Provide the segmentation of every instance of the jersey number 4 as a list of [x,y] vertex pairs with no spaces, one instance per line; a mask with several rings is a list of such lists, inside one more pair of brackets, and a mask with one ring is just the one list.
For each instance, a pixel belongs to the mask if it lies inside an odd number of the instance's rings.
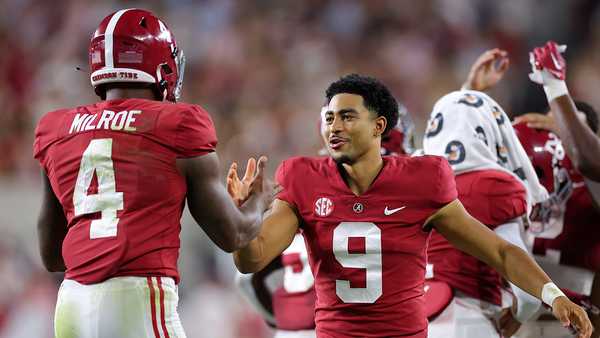
[[[101,218],[92,221],[90,227],[90,239],[112,237],[117,236],[117,225],[119,221],[117,217],[117,211],[123,209],[123,192],[116,192],[115,173],[112,158],[112,139],[106,138],[104,139],[95,139],[91,141],[82,156],[73,196],[74,214],[77,216],[100,212]],[[88,191],[95,171],[98,183],[97,194],[88,194]]]
[[[336,280],[336,293],[339,298],[346,303],[374,303],[382,294],[382,255],[381,232],[380,228],[376,224],[369,222],[342,222],[334,229],[333,236],[333,251],[336,259],[344,268],[360,268],[366,270],[366,287],[362,288],[354,288],[350,286],[350,281],[346,280]],[[364,238],[364,253],[350,253],[348,245],[350,238]]]

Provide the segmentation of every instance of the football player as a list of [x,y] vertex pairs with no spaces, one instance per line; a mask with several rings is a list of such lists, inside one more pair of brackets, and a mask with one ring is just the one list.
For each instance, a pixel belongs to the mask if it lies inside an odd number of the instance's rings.
[[[538,174],[541,182],[551,194],[550,200],[536,207],[531,225],[528,231],[528,243],[531,247],[536,260],[561,286],[579,294],[592,296],[582,299],[597,307],[600,306],[598,282],[600,267],[600,234],[597,230],[599,224],[600,214],[588,189],[583,176],[577,171],[564,149],[561,139],[551,132],[541,129],[530,128],[524,123],[518,123],[514,127]],[[597,330],[598,310],[588,312]],[[529,325],[526,331],[531,332],[537,330],[533,327],[540,325]]]
[[[508,241],[526,249],[521,233],[522,224],[520,218],[526,214],[527,194],[522,180],[501,165],[506,166],[497,152],[495,143],[504,141],[495,136],[503,121],[501,108],[493,99],[481,92],[492,87],[501,80],[508,69],[510,62],[506,51],[495,48],[482,53],[472,66],[461,92],[451,93],[440,99],[435,105],[425,137],[425,153],[446,156],[453,166],[459,198],[468,212]],[[510,337],[527,320],[535,314],[540,305],[539,301],[511,284],[513,294],[518,301],[499,313],[500,308],[503,304],[504,284],[497,272],[486,264],[456,249],[436,231],[432,231],[428,249],[427,284],[426,300],[434,316],[429,327],[431,337],[478,337],[484,334],[490,337],[499,336]],[[465,135],[463,142],[453,139],[448,144],[447,137],[440,138],[439,132],[444,128],[464,131]],[[450,287],[455,292],[442,292]],[[475,159],[480,159],[482,163],[476,163]],[[494,115],[498,118],[485,118]],[[448,299],[441,299],[446,294]]]
[[102,101],[93,104],[49,112],[40,120],[35,132],[34,155],[43,168],[44,199],[38,222],[39,244],[43,262],[48,271],[66,271],[58,296],[55,317],[55,336],[85,338],[132,337],[185,337],[177,312],[179,274],[177,268],[179,249],[180,218],[186,201],[194,218],[211,239],[222,249],[229,252],[245,247],[258,234],[263,212],[272,200],[273,189],[263,177],[265,158],[259,160],[257,173],[248,191],[249,197],[240,208],[235,205],[221,183],[218,158],[215,149],[217,139],[211,118],[201,107],[178,102],[183,79],[184,57],[171,32],[163,22],[150,12],[139,9],[122,9],[104,18],[92,38],[89,49],[90,78],[93,88]]
[[[587,295],[591,291],[592,297],[576,297],[587,307],[590,318],[596,329],[593,335],[597,335],[600,327],[597,307],[600,303],[600,282],[597,277],[593,284],[594,272],[598,271],[598,254],[600,239],[596,230],[600,216],[594,198],[589,189],[591,182],[583,177],[578,169],[569,158],[573,154],[588,152],[593,146],[580,148],[574,141],[570,146],[564,147],[560,137],[561,131],[553,117],[556,113],[552,110],[546,114],[530,113],[516,117],[514,127],[520,140],[532,162],[541,182],[551,194],[551,199],[546,203],[535,208],[535,220],[529,228],[527,244],[532,247],[536,259],[562,287],[568,288],[577,293]],[[538,48],[531,55],[532,66],[537,74],[534,79],[540,79],[566,91],[565,83],[551,77],[558,72],[564,80],[566,65],[560,52],[561,48],[550,42],[544,48]],[[508,62],[506,53],[495,48],[483,54],[481,59],[482,71],[471,73],[463,88],[486,90],[494,86],[502,77],[505,70],[492,66]],[[578,124],[569,128],[580,128],[579,123],[584,123],[586,131],[581,131],[579,141],[593,142],[591,135],[596,134],[598,129],[598,116],[592,107],[583,102],[575,101],[576,113],[579,122],[564,118],[562,123]],[[551,97],[557,94],[550,88],[545,88],[551,106],[562,111],[564,106],[563,98],[555,98],[563,104],[552,103]],[[540,333],[536,325],[526,325],[525,332],[518,334],[524,337],[530,335],[537,337]],[[550,72],[544,70],[544,65],[555,68],[557,64],[560,68]],[[510,312],[506,316],[507,321],[515,323]],[[568,93],[563,91],[566,100]],[[559,113],[568,115],[574,112]]]
[[543,86],[549,103],[551,114],[550,119],[544,118],[544,116],[533,114],[523,116],[516,121],[526,122],[535,128],[552,129],[559,135],[569,156],[576,168],[583,176],[596,181],[600,181],[600,157],[596,155],[600,153],[600,139],[587,123],[575,105],[568,91],[566,84],[566,63],[562,55],[567,46],[561,46],[550,40],[546,45],[534,49],[530,54],[530,60],[532,67],[531,80]]
[[562,286],[581,294],[590,295],[587,300],[591,306],[590,317],[595,328],[594,336],[600,335],[600,314],[597,309],[600,305],[600,238],[598,230],[600,215],[599,202],[592,193],[595,184],[588,179],[598,180],[598,153],[600,153],[600,141],[597,136],[598,128],[598,116],[593,108],[583,102],[573,101],[565,84],[566,74],[566,63],[562,55],[565,47],[550,41],[545,46],[534,49],[530,56],[533,71],[530,77],[536,83],[543,84],[550,108],[549,112],[545,114],[530,113],[517,117],[515,128],[537,171],[543,184],[553,193],[550,202],[540,206],[537,210],[538,217],[531,227],[529,233],[536,259],[558,279]]
[[[289,247],[278,257],[265,268],[254,274],[238,274],[236,278],[236,284],[242,293],[264,318],[267,323],[277,329],[274,338],[292,338],[315,337],[314,305],[316,298],[314,288],[314,278],[308,262],[308,254],[302,234],[298,231]],[[414,149],[413,138],[414,126],[408,112],[404,106],[400,105],[398,125],[382,138],[381,155],[393,155],[408,154]],[[245,176],[241,181],[237,175],[237,163],[233,162],[231,166],[227,177],[229,190],[237,204],[241,203],[242,196],[237,195],[244,187],[243,181],[249,181],[254,175],[255,167],[252,162],[248,162]],[[328,110],[326,105],[322,110],[322,115]],[[320,123],[320,127],[326,127],[325,123]],[[327,150],[323,149],[323,155],[327,154]]]
[[[454,172],[459,199],[469,213],[503,238],[524,250],[528,250],[520,234],[523,227],[522,217],[526,216],[528,203],[527,184],[513,172],[530,173],[531,178],[546,198],[546,193],[537,180],[534,170],[522,149],[518,150],[513,147],[521,147],[504,112],[494,100],[482,92],[461,90],[447,94],[435,103],[424,141],[424,154],[446,156]],[[457,249],[437,231],[433,229],[427,250],[428,264],[427,284],[431,284],[430,289],[440,288],[445,283],[454,291],[445,302],[439,302],[443,307],[435,311],[440,314],[429,324],[429,336],[433,338],[444,337],[500,337],[496,323],[501,311],[504,285],[500,275],[487,264]],[[509,326],[507,322],[500,328],[502,336],[509,337],[520,327],[519,323],[529,320],[538,310],[541,302],[512,284],[513,293],[518,300],[513,308],[513,313],[518,322]],[[511,161],[520,151],[523,161]],[[428,292],[426,296],[427,303],[432,303]]]
[[381,137],[395,125],[398,118],[398,105],[386,87],[375,79],[354,74],[343,77],[330,85],[326,92],[328,108],[324,116],[326,126],[322,135],[330,154],[329,158],[296,157],[282,162],[276,176],[283,189],[265,218],[259,236],[246,247],[234,252],[234,260],[241,273],[258,272],[288,247],[300,227],[303,231],[311,267],[314,274],[316,295],[315,316],[317,337],[427,337],[423,295],[426,259],[426,242],[433,227],[458,248],[481,259],[524,290],[547,303],[564,325],[572,325],[578,329],[580,337],[590,337],[591,325],[584,311],[569,300],[523,250],[503,240],[468,214],[458,200],[452,171],[445,158],[434,156],[411,157],[399,156],[381,157]]

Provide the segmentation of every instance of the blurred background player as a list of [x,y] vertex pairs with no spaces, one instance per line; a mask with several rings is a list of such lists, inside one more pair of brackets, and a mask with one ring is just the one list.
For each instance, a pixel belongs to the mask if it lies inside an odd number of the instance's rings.
[[[448,94],[441,98],[433,108],[429,127],[426,132],[423,149],[425,154],[446,156],[454,172],[459,199],[472,216],[496,232],[499,236],[526,251],[526,247],[521,235],[523,227],[522,217],[527,217],[528,207],[547,198],[546,190],[540,185],[533,169],[513,130],[508,117],[495,101],[482,92],[462,90]],[[437,231],[433,229],[428,248],[428,277],[435,282],[430,288],[435,288],[440,282],[448,284],[454,291],[454,297],[443,311],[429,324],[430,337],[510,337],[518,327],[518,323],[526,321],[535,314],[541,304],[537,299],[511,284],[514,294],[518,300],[513,311],[516,323],[504,323],[499,334],[496,323],[503,305],[502,298],[503,282],[501,276],[487,264],[462,252],[453,246]]]
[[[586,103],[572,100],[565,83],[567,66],[562,54],[564,48],[551,41],[542,47],[535,48],[531,55],[533,73],[530,76],[535,83],[543,84],[550,108],[549,112],[545,114],[530,113],[517,117],[515,128],[537,171],[541,181],[552,194],[550,201],[539,206],[536,218],[529,229],[529,241],[539,263],[564,287],[580,295],[580,301],[588,304],[590,318],[595,327],[594,337],[600,336],[600,321],[598,308],[600,304],[600,233],[598,229],[600,222],[599,200],[590,192],[597,187],[592,181],[598,179],[598,169],[597,165],[600,140],[597,135],[598,129],[598,117],[596,111]],[[530,331],[531,336],[539,333]]]
[[217,142],[214,127],[208,113],[198,106],[176,102],[180,94],[183,77],[184,57],[167,26],[149,11],[124,8],[103,19],[91,40],[89,52],[90,78],[96,93],[103,101],[94,104],[50,112],[41,119],[36,130],[34,154],[43,167],[44,199],[38,222],[40,250],[44,264],[49,271],[66,271],[56,305],[55,336],[85,338],[132,337],[185,337],[177,312],[179,275],[177,267],[179,248],[180,219],[186,199],[191,213],[209,237],[223,250],[233,251],[245,246],[258,232],[262,215],[272,199],[272,187],[263,179],[265,158],[259,160],[258,169],[249,190],[249,197],[241,207],[236,207],[221,183],[218,158],[214,150]]
[[[315,337],[314,306],[316,298],[314,288],[314,278],[308,260],[308,255],[302,234],[298,231],[289,247],[278,257],[266,267],[257,273],[249,274],[237,274],[235,283],[246,298],[264,318],[266,322],[276,328],[275,338],[288,337]],[[413,133],[414,129],[410,115],[404,106],[399,103],[399,118],[396,127],[390,130],[388,134],[382,137],[381,148],[381,154],[394,156],[410,154],[414,149]],[[237,164],[233,162],[228,175],[229,190],[237,204],[242,202],[237,194],[242,192],[245,182],[247,186],[254,173],[254,166],[251,162],[241,182],[237,175]],[[321,111],[320,128],[327,128],[323,118],[328,106],[324,106]],[[320,150],[320,155],[327,155],[327,148]]]
[[427,324],[422,296],[425,273],[427,232],[432,225],[456,246],[478,257],[493,266],[518,285],[551,305],[555,314],[565,326],[571,324],[580,330],[579,337],[589,337],[591,326],[584,311],[567,299],[523,250],[501,239],[467,213],[458,200],[451,169],[444,159],[436,156],[410,157],[396,156],[380,157],[381,138],[397,121],[397,104],[385,86],[375,79],[358,75],[349,75],[331,84],[326,93],[329,104],[325,119],[327,125],[323,137],[330,153],[330,158],[295,158],[282,162],[276,176],[283,188],[264,221],[259,236],[246,247],[234,253],[235,266],[243,273],[260,271],[288,246],[299,228],[303,230],[314,275],[317,298],[316,311],[316,328],[318,337],[370,337],[393,336],[427,337]]
[[[600,294],[595,283],[592,288],[594,273],[599,270],[597,264],[600,239],[596,230],[600,217],[598,210],[598,203],[590,192],[594,187],[594,183],[584,177],[568,157],[574,153],[589,160],[590,156],[584,155],[589,150],[572,142],[570,147],[564,147],[559,136],[560,132],[551,110],[545,114],[532,113],[516,116],[514,128],[535,169],[540,181],[550,193],[550,200],[536,206],[533,221],[528,229],[527,244],[535,255],[536,260],[562,288],[568,288],[570,297],[585,306],[593,323],[598,321],[598,300],[593,296]],[[496,50],[488,51],[484,61],[486,72],[471,73],[464,87],[487,91],[498,83],[506,70],[494,67],[498,62],[507,57],[505,51]],[[598,117],[594,109],[585,102],[575,101],[577,121],[585,125],[582,135],[587,144],[597,138]],[[557,330],[558,324],[539,322],[535,324],[526,324],[519,337],[549,337],[563,337],[571,335],[561,330]],[[564,72],[566,65],[557,47],[548,44],[543,49],[532,55],[532,65],[538,73],[535,57],[545,56],[548,64],[554,66],[550,52],[555,52],[554,58]],[[598,334],[598,327],[595,323],[594,337]],[[548,79],[551,74],[545,74],[542,79]],[[569,119],[567,123],[574,124],[574,120]]]
[[[562,54],[566,49],[566,45],[561,46],[550,40],[546,45],[534,49],[530,54],[530,61],[532,65],[532,72],[529,77],[533,82],[543,85],[555,126],[552,128],[552,122],[544,129],[553,129],[560,137],[575,167],[583,176],[596,181],[600,181],[600,157],[596,155],[600,153],[600,139],[597,134],[597,130],[593,130],[594,126],[590,126],[585,120],[593,117],[584,111],[586,115],[584,119],[569,94],[566,83],[566,70],[567,66]],[[521,121],[530,123],[534,127],[543,127],[544,123],[535,124],[537,115],[530,115],[521,117]],[[596,115],[595,120],[599,120]]]
[[[439,100],[433,108],[424,142],[424,152],[444,156],[449,160],[455,173],[459,198],[471,214],[505,239],[526,250],[521,234],[523,227],[520,217],[526,217],[527,206],[532,204],[532,195],[528,199],[527,184],[515,172],[524,177],[525,172],[530,172],[531,190],[537,190],[536,200],[544,200],[547,195],[539,186],[533,170],[522,149],[511,149],[520,146],[514,134],[509,129],[508,118],[496,102],[483,93],[469,90],[475,88],[482,90],[488,89],[501,80],[509,66],[506,50],[492,49],[481,54],[472,66],[461,92],[450,93]],[[477,336],[487,331],[487,336],[510,336],[519,328],[520,324],[533,316],[539,307],[539,301],[511,284],[512,290],[518,301],[500,317],[499,312],[502,303],[503,281],[497,272],[482,262],[456,249],[434,230],[428,246],[428,281],[430,290],[443,289],[450,285],[457,293],[445,301],[431,300],[432,297],[441,297],[434,292],[425,294],[427,301],[446,307],[434,310],[438,315],[430,325],[430,337],[459,336]]]

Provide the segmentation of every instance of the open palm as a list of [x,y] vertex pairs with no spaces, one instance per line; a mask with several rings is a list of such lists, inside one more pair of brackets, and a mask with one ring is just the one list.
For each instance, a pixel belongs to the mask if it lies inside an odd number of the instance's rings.
[[496,85],[501,80],[508,69],[509,63],[508,53],[506,51],[495,48],[487,51],[480,55],[471,68],[467,79],[463,87],[465,89],[484,91]]
[[248,197],[249,196],[250,188],[255,176],[257,167],[257,161],[253,158],[249,158],[247,163],[246,170],[245,174],[241,180],[238,176],[237,169],[238,166],[236,162],[232,163],[229,169],[226,182],[227,186],[227,190],[231,197],[238,206],[241,206]]

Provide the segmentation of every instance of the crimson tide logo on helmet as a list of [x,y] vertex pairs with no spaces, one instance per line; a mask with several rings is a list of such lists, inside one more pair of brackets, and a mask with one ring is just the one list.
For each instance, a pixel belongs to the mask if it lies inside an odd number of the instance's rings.
[[90,80],[97,94],[104,98],[103,85],[113,83],[145,83],[154,87],[162,100],[177,101],[180,96],[185,63],[184,53],[177,47],[176,42],[171,32],[162,21],[149,11],[138,9],[123,9],[112,14],[103,19],[91,40],[89,50]]

